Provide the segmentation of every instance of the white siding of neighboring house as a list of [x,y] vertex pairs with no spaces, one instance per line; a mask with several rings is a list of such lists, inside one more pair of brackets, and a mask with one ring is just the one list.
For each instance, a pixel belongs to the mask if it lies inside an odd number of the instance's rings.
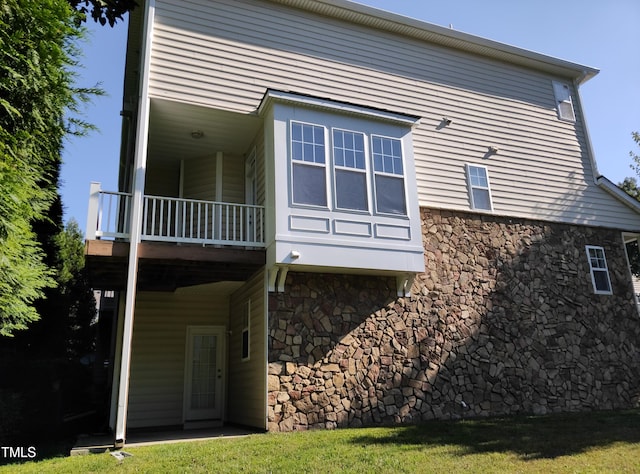
[[[637,230],[638,215],[594,185],[585,132],[576,91],[572,90],[578,119],[575,124],[557,119],[552,80],[563,80],[546,74],[400,36],[382,32],[266,2],[251,0],[157,0],[151,67],[150,96],[245,113],[253,112],[268,87],[421,116],[422,120],[413,135],[420,205],[458,210],[470,210],[465,178],[465,162],[485,165],[489,168],[495,213],[514,216]],[[440,129],[442,116],[451,117],[452,125]],[[487,156],[488,146],[498,146],[499,154]]]
[[[265,326],[266,304],[266,282],[265,271],[259,271],[243,286],[231,296],[230,317],[229,364],[228,418],[229,422],[265,429],[266,425],[266,330]],[[242,311],[248,299],[250,302],[250,356],[248,360],[241,360]]]
[[128,428],[179,425],[183,423],[183,406],[186,329],[188,325],[211,325],[228,327],[229,315],[229,293],[238,287],[238,283],[220,283],[179,289],[173,293],[163,292],[138,292],[137,297],[132,347],[133,351],[131,366],[128,419],[127,424]]

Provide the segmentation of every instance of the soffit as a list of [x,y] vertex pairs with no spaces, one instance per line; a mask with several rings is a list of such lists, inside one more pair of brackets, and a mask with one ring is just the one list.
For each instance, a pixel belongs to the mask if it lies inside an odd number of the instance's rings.
[[[220,152],[240,155],[246,152],[262,123],[261,119],[255,115],[236,113],[188,104],[158,99],[152,99],[150,109],[149,136],[149,158],[164,161],[205,156]],[[202,137],[198,139],[191,137],[194,131],[202,131]]]

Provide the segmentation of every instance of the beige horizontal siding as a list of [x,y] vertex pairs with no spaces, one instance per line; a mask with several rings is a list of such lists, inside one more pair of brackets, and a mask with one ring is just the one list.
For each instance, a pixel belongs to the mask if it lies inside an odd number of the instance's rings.
[[223,186],[222,199],[224,202],[237,203],[245,203],[245,158],[241,156],[231,155],[225,154],[223,160]]
[[183,197],[189,199],[216,201],[216,156],[212,155],[207,157],[189,159],[184,161],[183,192]]
[[183,404],[186,330],[188,325],[210,325],[227,327],[229,315],[229,293],[239,285],[235,283],[220,283],[180,289],[173,293],[161,292],[140,292],[137,297],[135,313],[135,323],[133,335],[128,420],[128,428],[179,425],[183,423]]
[[[266,359],[265,350],[266,332],[265,325],[266,303],[265,275],[263,271],[258,271],[245,285],[232,295],[230,309],[230,328],[231,334],[229,348],[229,383],[228,420],[231,422],[263,429],[266,425]],[[250,356],[248,360],[241,360],[242,311],[247,301],[250,301]]]
[[[151,68],[150,96],[246,113],[254,111],[267,88],[286,90],[417,115],[423,118],[413,134],[420,205],[460,210],[470,209],[463,165],[468,162],[486,165],[489,169],[495,212],[506,215],[638,230],[638,215],[594,185],[583,122],[579,119],[575,124],[557,120],[552,82],[557,77],[408,38],[377,31],[259,0],[186,0],[181,2],[157,0]],[[451,126],[438,127],[443,116],[452,118]],[[486,155],[489,145],[500,148],[498,155]]]

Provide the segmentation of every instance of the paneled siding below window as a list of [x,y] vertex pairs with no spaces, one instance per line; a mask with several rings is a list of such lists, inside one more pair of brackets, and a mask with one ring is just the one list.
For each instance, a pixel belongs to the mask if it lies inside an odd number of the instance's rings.
[[[620,228],[626,228],[638,216],[593,184],[593,177],[579,101],[574,100],[575,123],[559,119],[552,81],[571,82],[543,73],[392,34],[345,23],[272,3],[254,0],[186,1],[157,0],[149,95],[251,114],[268,88],[285,90],[390,110],[401,110],[424,118],[413,133],[419,200],[423,207],[469,210],[464,164],[484,159],[489,146],[498,146],[501,152],[491,157],[493,210],[499,214]],[[440,127],[442,116],[451,117],[451,125]],[[577,99],[577,93],[570,84],[572,98]]]

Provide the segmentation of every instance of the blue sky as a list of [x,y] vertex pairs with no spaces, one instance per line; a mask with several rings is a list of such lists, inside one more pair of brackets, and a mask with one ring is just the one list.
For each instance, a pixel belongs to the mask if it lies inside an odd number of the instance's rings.
[[[640,0],[361,0],[360,3],[439,25],[452,27],[460,31],[600,69],[600,73],[580,88],[580,94],[599,171],[616,183],[633,174],[629,151],[639,151],[631,138],[631,132],[640,128]],[[83,68],[78,71],[78,85],[88,87],[99,83],[108,95],[97,99],[85,107],[85,119],[98,127],[99,131],[82,138],[71,137],[65,144],[61,189],[66,219],[75,218],[83,231],[85,227],[90,181],[100,181],[103,189],[117,190],[122,82],[126,41],[126,24],[118,24],[114,28],[100,27],[90,23],[88,40],[83,45]]]

